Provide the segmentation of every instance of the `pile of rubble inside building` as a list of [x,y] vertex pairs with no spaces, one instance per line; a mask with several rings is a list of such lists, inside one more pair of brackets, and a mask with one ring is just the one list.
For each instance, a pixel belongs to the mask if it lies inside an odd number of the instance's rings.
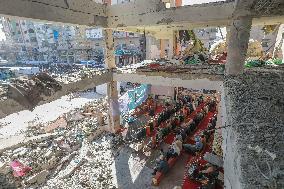
[[[70,188],[76,184],[80,184],[94,188],[106,186],[110,186],[111,170],[106,169],[112,162],[114,152],[117,147],[116,143],[119,137],[108,134],[102,129],[106,122],[106,116],[108,109],[104,98],[90,103],[79,109],[73,110],[63,115],[53,122],[46,124],[42,124],[31,126],[25,133],[27,137],[39,136],[36,140],[20,143],[7,149],[1,150],[0,164],[0,185],[4,188],[36,188],[46,183],[44,188]],[[70,176],[79,168],[83,173],[76,173],[71,180]],[[93,178],[96,182],[88,182],[86,178]]]

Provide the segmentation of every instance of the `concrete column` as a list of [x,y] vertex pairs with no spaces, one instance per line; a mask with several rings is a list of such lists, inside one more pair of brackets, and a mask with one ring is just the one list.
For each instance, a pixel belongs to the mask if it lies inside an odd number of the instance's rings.
[[169,59],[172,59],[174,56],[174,49],[175,51],[174,43],[175,37],[173,33],[171,34],[173,35],[169,36],[169,50],[168,55]]
[[[281,52],[282,51],[283,39],[284,28],[284,24],[282,24],[278,26],[279,28],[277,29],[277,33],[275,37],[275,41],[274,41],[275,43],[273,51],[273,57],[277,56],[277,54],[276,54],[278,49],[276,48],[279,48],[279,51],[277,52]],[[283,56],[283,51],[282,54]],[[281,58],[284,56],[280,57]]]
[[246,57],[248,46],[249,39],[250,35],[250,31],[252,23],[252,18],[248,16],[246,17],[239,17],[234,19],[230,27],[230,32],[228,40],[228,54],[226,66],[226,74],[231,75],[236,75],[242,73],[244,69],[244,64]]
[[227,128],[222,130],[225,144],[224,147],[224,162],[225,188],[241,189],[276,188],[283,188],[284,184],[283,179],[283,171],[281,167],[283,164],[283,159],[284,107],[284,71],[276,68],[267,70],[263,69],[253,69],[247,70],[243,73],[235,76],[231,75],[225,76],[224,82],[226,113],[227,113],[226,122]]
[[151,36],[146,36],[146,60],[150,60],[151,58],[151,52],[152,40],[153,40]]
[[[120,115],[118,99],[117,82],[113,81],[107,84],[107,92],[109,107],[108,117],[109,127],[110,131],[113,132],[117,131],[118,128],[119,130],[120,124]],[[115,60],[114,41],[113,34],[113,30],[109,29],[105,29],[107,30],[104,30],[105,38],[105,44],[106,48],[105,55],[105,63],[107,67],[107,68],[111,69],[116,68]]]
[[106,49],[105,54],[105,63],[108,69],[116,68],[115,59],[115,52],[114,45],[113,30],[109,29],[106,29],[104,30],[105,42]]
[[174,34],[174,36],[175,40],[174,38],[175,47],[174,45],[175,51],[175,56],[179,56],[180,55],[181,47],[180,43],[179,42],[179,31],[175,31]]
[[107,84],[107,91],[109,106],[108,118],[109,124],[109,128],[111,132],[116,132],[120,127],[120,113],[118,99],[117,81],[113,81]]
[[165,58],[165,39],[160,39],[160,57],[161,59]]

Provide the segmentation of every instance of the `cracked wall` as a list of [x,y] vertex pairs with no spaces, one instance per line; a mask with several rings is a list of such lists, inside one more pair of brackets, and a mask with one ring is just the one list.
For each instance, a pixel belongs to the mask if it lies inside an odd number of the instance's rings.
[[227,128],[222,130],[225,144],[224,151],[225,185],[229,188],[246,188],[250,189],[259,188],[284,188],[283,173],[283,168],[284,164],[283,155],[284,138],[283,140],[284,126],[284,68],[268,69],[264,70],[258,69],[247,71],[243,74],[238,76],[226,76],[224,82],[226,110],[227,115],[226,122]]

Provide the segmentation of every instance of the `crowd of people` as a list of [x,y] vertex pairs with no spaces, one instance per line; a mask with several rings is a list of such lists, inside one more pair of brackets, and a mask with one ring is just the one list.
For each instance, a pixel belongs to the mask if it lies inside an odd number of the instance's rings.
[[175,132],[175,138],[173,142],[170,146],[167,152],[162,151],[161,149],[161,155],[157,160],[156,165],[154,169],[153,175],[157,175],[156,174],[157,171],[162,172],[164,175],[169,169],[169,164],[167,163],[170,158],[174,158],[180,155],[180,154],[182,150],[187,153],[194,155],[195,155],[199,152],[201,152],[204,148],[204,147],[209,141],[210,136],[214,133],[214,129],[216,125],[216,115],[211,119],[209,123],[207,128],[200,134],[194,137],[195,144],[188,144],[187,141],[188,137],[193,134],[197,127],[204,117],[208,112],[206,113],[207,106],[208,104],[201,109],[201,110],[194,118],[189,121],[189,123],[185,124],[177,129]]
[[[139,141],[146,139],[147,137],[151,139],[147,145],[151,148],[155,148],[160,149],[160,154],[156,161],[156,163],[152,174],[155,175],[159,172],[166,175],[170,168],[169,159],[178,157],[182,151],[190,154],[195,155],[202,151],[208,142],[210,137],[214,133],[214,129],[216,125],[216,114],[212,117],[206,129],[194,137],[194,144],[187,144],[188,140],[195,132],[198,126],[208,113],[209,112],[214,112],[216,107],[217,99],[210,97],[206,97],[202,95],[183,94],[178,96],[176,100],[168,101],[164,102],[161,112],[157,113],[157,101],[150,97],[143,105],[147,108],[148,116],[150,117],[150,121],[144,126],[138,129],[138,131],[132,137]],[[167,150],[162,150],[161,145],[171,133],[174,137]]]
[[198,182],[201,183],[200,189],[214,189],[217,182],[219,173],[218,167],[210,163],[206,163],[205,165],[201,166],[198,161],[196,161],[191,164],[188,169],[187,172],[189,178]]
[[184,96],[180,96],[177,100],[170,102],[166,102],[164,106],[162,111],[157,115],[155,115],[155,111],[157,108],[157,103],[151,98],[148,99],[146,104],[148,112],[148,114],[151,118],[149,122],[146,126],[139,129],[134,136],[135,139],[140,140],[144,139],[147,136],[152,136],[155,131],[155,137],[154,135],[155,140],[153,145],[159,144],[163,139],[165,137],[171,132],[176,130],[177,126],[178,126],[184,121],[187,116],[195,110],[197,106],[201,104],[204,100],[204,96],[201,95],[197,97],[189,95]]

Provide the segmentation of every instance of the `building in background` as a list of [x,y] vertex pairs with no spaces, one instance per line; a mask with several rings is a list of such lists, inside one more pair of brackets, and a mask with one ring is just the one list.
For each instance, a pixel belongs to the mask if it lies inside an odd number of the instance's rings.
[[[82,61],[88,61],[103,62],[104,37],[102,29],[88,28],[84,27],[59,25],[35,22],[27,20],[18,20],[2,17],[0,20],[0,25],[3,25],[2,29],[6,36],[6,40],[0,42],[0,57],[14,63],[25,63],[29,64],[44,63],[78,63]],[[123,32],[115,32],[114,35],[116,48],[123,47],[128,50],[134,49],[140,52],[140,40],[141,36],[138,34]],[[133,63],[131,60],[127,63]]]

